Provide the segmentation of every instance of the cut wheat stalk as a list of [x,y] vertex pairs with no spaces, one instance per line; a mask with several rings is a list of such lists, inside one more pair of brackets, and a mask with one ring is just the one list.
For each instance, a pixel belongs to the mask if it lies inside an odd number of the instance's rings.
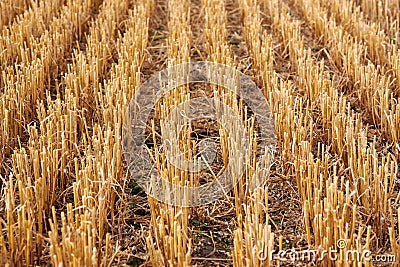
[[[353,159],[362,155],[366,161],[375,158],[358,150],[368,148],[363,141],[358,139],[359,134],[365,135],[366,129],[360,123],[360,119],[348,109],[349,103],[346,97],[339,96],[337,91],[326,77],[330,77],[324,73],[323,68],[319,67],[320,71],[314,72],[309,77],[307,69],[319,69],[314,66],[313,59],[306,54],[301,54],[303,47],[301,38],[297,38],[299,30],[299,25],[290,26],[290,18],[285,15],[280,14],[279,10],[289,10],[283,6],[277,9],[278,4],[271,1],[266,5],[269,12],[274,19],[275,26],[277,30],[283,29],[282,34],[283,42],[289,46],[289,58],[293,61],[293,65],[300,67],[295,68],[300,77],[304,77],[305,88],[308,92],[313,87],[316,94],[309,93],[314,96],[314,101],[319,99],[317,103],[322,112],[323,123],[328,130],[331,126],[333,130],[328,132],[328,136],[332,143],[332,148],[337,154],[341,156],[347,166],[352,166],[352,169],[358,169],[354,166]],[[388,157],[389,167],[392,163],[392,168],[387,169],[390,179],[381,181],[381,178],[368,176],[368,181],[372,180],[376,183],[380,184],[373,187],[371,194],[365,195],[369,203],[373,203],[376,212],[374,218],[379,218],[387,216],[388,209],[386,204],[380,205],[387,202],[393,189],[393,177],[397,174],[396,164],[390,153]],[[311,195],[306,193],[315,191],[308,187],[317,182],[319,178],[311,182],[307,179],[301,177],[296,174],[298,187],[304,203],[309,203]],[[313,162],[312,158],[306,158],[302,164],[295,164],[297,170],[306,170],[305,165],[301,166],[304,162]],[[376,233],[382,233],[382,222],[378,221],[374,222]],[[303,153],[296,149],[292,152],[293,158],[296,162]],[[365,176],[365,172],[354,174],[350,177],[353,181]],[[358,188],[357,192],[361,195],[365,193],[365,188]],[[308,82],[313,80],[324,81],[326,82],[312,84]],[[350,145],[356,140],[359,140],[359,144],[355,146]],[[342,125],[346,125],[346,131],[341,131]],[[384,199],[383,201],[377,201],[377,195]],[[315,205],[310,205],[307,210],[312,210]],[[313,218],[315,214],[305,216]],[[322,89],[327,91],[325,92],[318,91]],[[364,166],[370,166],[367,162]],[[330,104],[324,102],[328,100]],[[307,148],[312,144],[307,144]],[[383,188],[380,183],[384,184]],[[327,173],[322,177],[326,177]],[[309,231],[309,227],[305,230]]]
[[363,13],[368,17],[368,19],[380,25],[393,40],[398,44],[399,38],[398,31],[396,31],[400,26],[400,16],[399,18],[400,10],[400,5],[398,1],[392,0],[382,0],[378,1],[370,0],[362,0],[359,4]]
[[[395,143],[399,140],[399,132],[392,129],[398,129],[398,124],[397,120],[399,116],[397,113],[398,105],[392,92],[393,80],[390,76],[384,74],[385,72],[382,67],[377,66],[370,62],[365,63],[367,47],[362,43],[360,43],[346,32],[341,25],[337,25],[334,21],[328,20],[327,11],[321,6],[319,2],[312,2],[305,0],[296,0],[296,2],[311,25],[322,39],[324,44],[328,46],[334,61],[338,69],[346,73],[353,85],[353,91],[359,96],[359,103],[372,113],[374,122],[389,139]],[[392,56],[393,65],[398,61],[398,56]],[[395,148],[396,155],[399,150]]]
[[[49,234],[52,238],[51,245],[54,264],[81,264],[95,266],[104,266],[110,264],[117,252],[109,246],[113,243],[108,225],[108,216],[115,213],[115,203],[117,199],[118,188],[122,183],[122,148],[120,139],[122,126],[119,118],[123,117],[124,108],[110,102],[106,105],[99,105],[98,110],[100,117],[103,110],[112,109],[117,111],[112,119],[116,123],[111,123],[105,119],[104,126],[95,123],[92,134],[82,133],[88,146],[85,150],[86,157],[79,162],[77,158],[74,159],[75,166],[76,180],[73,184],[74,206],[73,214],[68,222],[63,222],[63,226],[73,229],[59,237],[53,228]],[[103,5],[98,18],[91,31],[94,37],[88,36],[89,51],[100,56],[105,52],[95,50],[95,44],[96,36],[101,33],[105,41],[105,36],[101,29],[107,28],[112,32],[116,31],[116,16],[122,18],[125,13],[130,15],[126,24],[133,28],[128,28],[124,35],[113,33],[114,38],[118,37],[116,49],[121,56],[121,61],[112,68],[112,79],[117,75],[121,78],[124,73],[119,73],[120,69],[127,66],[123,62],[138,56],[139,52],[143,56],[143,50],[146,46],[147,38],[148,19],[150,15],[151,3],[138,4],[133,10],[128,11],[128,2],[118,3],[106,1]],[[77,98],[75,90],[71,88],[65,99],[67,103]],[[111,79],[104,88],[108,90],[117,90],[112,85],[117,86]],[[101,104],[96,99],[103,99],[102,92],[98,91],[98,95],[94,95],[94,102]],[[129,45],[133,45],[131,54],[122,53]],[[89,249],[85,244],[87,236],[92,238]],[[83,245],[71,247],[71,239],[82,241],[73,241]],[[138,71],[143,58],[139,58],[135,67]],[[140,32],[144,35],[139,38],[132,33]],[[119,101],[127,97],[119,92]],[[85,110],[77,104],[76,109],[81,110]],[[54,214],[52,222],[55,223],[57,219]],[[90,225],[86,226],[86,220],[90,220]],[[102,46],[103,50],[107,50],[107,46]],[[127,87],[122,91],[127,94]],[[140,81],[135,81],[137,87]],[[89,126],[84,125],[83,130]],[[94,85],[96,92],[97,85]],[[125,106],[129,104],[125,101]]]
[[[33,56],[30,48],[35,39],[40,37],[48,28],[51,22],[58,13],[65,2],[65,0],[54,0],[46,2],[40,1],[31,1],[31,7],[18,17],[17,17],[15,21],[7,27],[1,29],[0,42],[0,60],[1,70],[17,62],[26,62],[32,60]],[[27,1],[11,1],[4,2],[2,1],[0,5],[6,5],[2,8],[18,8],[23,3],[27,3]],[[3,19],[7,19],[7,16],[12,15],[12,13],[6,13]],[[0,25],[3,18],[2,14],[0,21]]]
[[[14,18],[20,14],[22,14],[25,10],[29,8],[31,4],[30,2],[26,0],[11,1],[7,0],[9,1],[4,1],[0,2],[0,14],[3,14],[0,18],[0,29],[4,28],[3,27],[8,25]],[[33,4],[37,4],[34,1]]]
[[[148,201],[149,201],[152,219],[151,224],[153,229],[147,238],[146,242],[150,256],[149,260],[153,266],[158,266],[161,264],[165,266],[190,266],[192,249],[191,232],[189,226],[190,208],[185,207],[173,206],[159,202],[150,195]],[[189,62],[190,50],[192,34],[190,27],[190,16],[189,3],[185,1],[170,0],[168,3],[168,33],[167,44],[168,66]],[[166,161],[167,157],[164,153],[159,150],[157,142],[155,124],[155,119],[162,122],[178,104],[189,99],[188,90],[188,84],[175,89],[163,97],[161,103],[156,103],[155,117],[152,121],[152,131],[154,147],[154,156],[156,166],[162,178],[177,185],[186,186],[189,184],[194,185],[189,173],[187,169],[179,170]],[[183,130],[182,145],[181,150],[177,147],[179,151],[168,151],[171,153],[185,153],[190,161],[192,158],[193,145],[190,135],[191,129],[186,127]],[[161,135],[166,139],[167,132],[173,130],[161,128]]]
[[[49,27],[51,30],[45,32],[40,39],[33,39],[30,50],[32,55],[32,61],[26,58],[19,64],[12,66],[8,66],[2,73],[3,80],[5,84],[5,90],[0,96],[0,109],[3,114],[0,121],[5,121],[7,126],[11,126],[4,132],[0,133],[1,137],[0,140],[5,139],[9,146],[5,148],[5,155],[9,154],[11,149],[17,142],[16,138],[24,136],[25,126],[32,121],[35,113],[35,106],[37,101],[41,99],[45,99],[49,88],[55,82],[57,88],[57,81],[52,81],[58,74],[58,68],[62,68],[64,60],[64,55],[71,50],[73,40],[82,36],[86,22],[84,17],[90,14],[96,8],[97,2],[78,2],[69,2],[62,10],[59,17],[53,20]],[[81,36],[77,35],[76,30]]]

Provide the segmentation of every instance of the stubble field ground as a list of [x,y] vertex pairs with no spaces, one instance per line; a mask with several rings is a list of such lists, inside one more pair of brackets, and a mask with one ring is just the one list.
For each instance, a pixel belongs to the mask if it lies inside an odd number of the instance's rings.
[[[0,266],[297,266],[395,266],[400,258],[400,191],[398,165],[400,157],[400,2],[396,0],[224,0],[120,0],[0,0],[0,17]],[[277,148],[273,163],[263,185],[251,193],[247,181],[258,172],[255,150],[238,185],[230,193],[206,206],[187,208],[168,206],[147,195],[132,178],[123,157],[122,134],[125,112],[137,88],[154,74],[170,66],[191,61],[207,61],[228,65],[251,77],[263,92],[275,121]],[[163,133],[159,121],[181,102],[191,97],[207,95],[219,97],[235,110],[251,133],[250,142],[256,148],[256,122],[244,115],[244,104],[223,89],[211,86],[190,85],[179,88],[159,102],[149,122],[149,150],[163,178],[181,185],[197,185],[223,169],[233,151],[225,130],[216,121],[200,120],[180,132],[183,152],[188,159],[196,156],[196,143],[210,137],[219,143],[216,162],[209,171],[193,175],[170,166],[163,151],[158,149],[159,138]],[[338,249],[338,259],[300,260],[265,258],[264,252],[293,249],[304,251]],[[371,250],[375,261],[345,257],[346,250],[360,253]]]

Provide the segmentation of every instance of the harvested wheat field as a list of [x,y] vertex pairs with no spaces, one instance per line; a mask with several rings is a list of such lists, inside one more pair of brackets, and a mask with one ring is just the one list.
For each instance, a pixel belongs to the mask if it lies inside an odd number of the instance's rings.
[[[400,258],[400,41],[400,1],[394,0],[206,0],[0,0],[0,216],[0,266],[348,266],[399,266]],[[148,177],[136,169],[135,158],[143,154],[128,153],[138,135],[130,130],[129,113],[136,112],[135,100],[140,87],[159,72],[187,62],[207,62],[241,72],[256,86],[267,106],[254,109],[226,85],[237,86],[237,75],[226,84],[196,83],[178,84],[155,103],[145,120],[143,147],[156,175]],[[171,114],[183,116],[183,104],[199,97],[212,98],[223,108],[216,112],[220,120],[209,117],[192,119],[181,118],[182,127],[171,123]],[[193,196],[175,194],[172,201],[159,199],[171,196],[168,188],[157,191],[155,176],[174,188],[206,188],[207,195]],[[202,153],[203,147],[213,149],[213,157],[206,159]],[[226,173],[226,184],[209,187]],[[148,181],[154,195],[148,193],[143,181]],[[269,133],[262,138],[263,124]],[[267,154],[267,164],[258,164]],[[271,150],[263,149],[262,144],[268,144]],[[156,95],[149,94],[147,100],[153,100]],[[261,179],[254,187],[254,177]]]

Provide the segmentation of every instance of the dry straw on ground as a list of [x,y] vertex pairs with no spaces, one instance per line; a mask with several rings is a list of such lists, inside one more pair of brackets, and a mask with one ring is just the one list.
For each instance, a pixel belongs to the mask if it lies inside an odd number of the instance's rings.
[[[346,249],[361,252],[369,248],[374,254],[395,255],[400,260],[400,192],[398,167],[400,156],[400,69],[399,0],[348,0],[340,1],[304,0],[196,0],[190,1],[164,0],[53,0],[11,1],[0,2],[0,215],[0,266],[287,266],[288,262],[272,258],[272,249],[321,250],[337,247],[338,240],[345,241]],[[149,122],[149,151],[162,177],[176,184],[195,186],[215,178],[234,152],[227,130],[213,121],[198,121],[182,130],[178,151],[190,159],[196,158],[200,139],[208,136],[219,143],[216,163],[207,170],[196,174],[180,170],[169,163],[160,143],[160,135],[167,135],[169,130],[161,127],[161,123],[176,106],[194,96],[214,96],[232,108],[248,130],[252,153],[238,185],[221,199],[203,207],[185,208],[169,206],[145,194],[131,178],[124,161],[121,136],[125,113],[135,90],[150,76],[163,68],[185,62],[201,60],[222,63],[249,74],[260,87],[274,116],[278,145],[273,164],[264,184],[251,193],[248,180],[261,172],[256,164],[258,155],[257,122],[246,109],[246,104],[225,88],[214,86],[183,86],[174,90],[157,103]],[[399,263],[369,262],[359,259],[345,259],[342,254],[338,261],[326,257],[320,262],[301,260],[297,264],[315,266],[391,266]]]

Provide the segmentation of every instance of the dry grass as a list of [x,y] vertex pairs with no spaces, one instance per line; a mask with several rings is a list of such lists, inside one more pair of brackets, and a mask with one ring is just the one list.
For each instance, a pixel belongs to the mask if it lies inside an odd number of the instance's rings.
[[[7,266],[269,266],[287,266],[288,262],[273,259],[272,250],[295,248],[317,250],[335,248],[339,239],[345,240],[347,250],[362,251],[369,248],[374,254],[392,254],[400,258],[400,201],[398,164],[400,157],[400,96],[399,3],[394,0],[348,0],[344,1],[284,0],[203,0],[199,1],[91,0],[53,0],[49,1],[1,1],[0,6],[0,189],[0,266]],[[202,59],[231,66],[253,76],[266,98],[274,117],[277,139],[275,159],[263,185],[251,192],[249,180],[263,172],[257,164],[258,153],[257,122],[235,94],[220,86],[180,86],[161,99],[149,120],[150,153],[162,178],[178,185],[197,186],[216,177],[233,157],[236,147],[228,140],[232,135],[218,123],[199,121],[183,128],[176,151],[184,154],[187,159],[195,159],[198,152],[197,143],[207,136],[219,143],[216,164],[196,174],[171,166],[159,138],[170,135],[172,131],[160,125],[175,107],[194,96],[213,96],[229,106],[242,121],[249,134],[248,140],[251,148],[243,175],[232,191],[216,202],[202,207],[173,207],[146,195],[131,178],[123,158],[122,129],[125,114],[136,89],[151,75],[165,67]],[[392,266],[393,263],[366,262],[361,259],[346,260],[342,253],[337,261],[327,258],[320,262],[297,261],[300,265],[335,266]]]

